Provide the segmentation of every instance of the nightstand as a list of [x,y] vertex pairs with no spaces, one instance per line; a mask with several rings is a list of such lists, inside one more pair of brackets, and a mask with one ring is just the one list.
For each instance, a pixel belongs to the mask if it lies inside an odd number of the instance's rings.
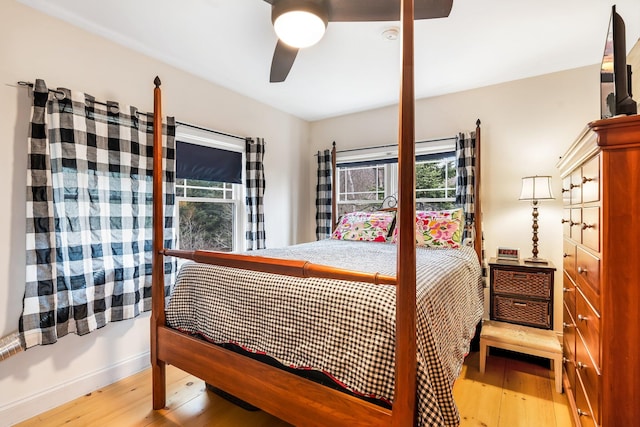
[[490,320],[483,323],[480,339],[480,372],[484,374],[487,356],[490,346],[549,359],[554,373],[556,391],[562,394],[562,348],[558,338],[553,330],[553,288],[555,267],[551,263],[545,264],[526,263],[522,261],[501,261],[494,258],[489,260],[490,272]]
[[526,263],[522,261],[502,261],[492,257],[489,262],[490,270],[490,320],[505,322],[543,329],[553,329],[553,288],[555,268],[552,263],[544,264]]

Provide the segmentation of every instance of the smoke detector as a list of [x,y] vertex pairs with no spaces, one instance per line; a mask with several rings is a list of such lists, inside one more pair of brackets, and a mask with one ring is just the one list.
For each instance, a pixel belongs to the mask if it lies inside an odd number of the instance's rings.
[[399,28],[397,27],[390,27],[385,29],[382,33],[382,37],[386,40],[392,41],[397,40],[397,39],[399,35]]

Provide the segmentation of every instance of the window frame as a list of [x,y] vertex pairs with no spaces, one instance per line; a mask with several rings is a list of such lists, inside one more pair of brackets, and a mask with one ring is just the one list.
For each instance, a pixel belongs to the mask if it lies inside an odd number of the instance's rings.
[[[340,205],[351,204],[366,204],[371,205],[382,204],[382,200],[378,201],[368,200],[344,200],[340,191],[340,163],[349,167],[358,167],[357,162],[388,162],[384,166],[384,198],[398,194],[398,177],[397,146],[379,146],[381,147],[363,148],[343,151],[342,153],[338,152],[336,173],[338,174],[336,194],[338,211],[340,213]],[[436,140],[416,142],[415,157],[427,155],[451,153],[455,161],[456,155],[455,138],[445,138]],[[448,197],[440,198],[416,198],[416,206],[420,203],[455,203],[455,197],[456,187],[451,188],[446,186],[442,189]],[[437,160],[424,160],[415,162],[418,164],[439,161]],[[389,162],[390,159],[396,159],[396,162]]]
[[[245,141],[238,138],[225,135],[211,131],[186,125],[178,124],[176,128],[175,140],[203,146],[242,153],[242,172],[241,184],[230,183],[232,195],[231,199],[211,197],[192,197],[179,195],[179,189],[184,187],[177,184],[178,179],[176,177],[176,199],[174,220],[177,225],[176,230],[176,246],[180,249],[180,202],[185,201],[203,203],[229,203],[233,205],[233,212],[232,251],[243,250],[245,242],[246,218],[245,202],[245,187],[242,183],[245,183],[245,168],[246,162]],[[176,162],[180,161],[176,157]]]

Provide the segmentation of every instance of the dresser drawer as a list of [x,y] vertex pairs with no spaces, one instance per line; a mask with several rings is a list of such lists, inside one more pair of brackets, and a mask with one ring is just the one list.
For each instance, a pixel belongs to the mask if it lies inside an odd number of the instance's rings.
[[547,299],[551,297],[551,274],[547,273],[533,272],[527,272],[508,270],[504,270],[493,268],[493,291],[497,293],[523,296],[541,298]]
[[582,169],[581,185],[582,187],[582,203],[596,202],[600,200],[600,155],[597,156],[585,163]]
[[566,176],[562,181],[562,195],[563,205],[566,206],[571,204],[571,178],[570,176]]
[[570,229],[569,233],[571,238],[577,242],[582,243],[581,237],[582,237],[581,229],[582,221],[582,208],[572,208],[570,215],[570,224],[569,222]]
[[576,279],[576,245],[569,240],[565,238],[563,241],[563,268],[569,276],[574,282]]
[[499,295],[494,295],[493,304],[493,315],[492,319],[502,321],[543,328],[551,329],[550,308],[550,302],[507,297]]
[[596,427],[598,426],[596,422],[593,418],[591,409],[589,405],[587,397],[579,376],[577,376],[576,381],[575,394],[575,398],[579,421],[580,421],[581,427]]
[[582,242],[584,245],[597,252],[600,252],[600,207],[590,207],[588,208],[583,208],[582,213],[582,223],[581,227],[582,231]]
[[600,311],[600,259],[597,257],[589,253],[581,247],[577,247],[576,255],[576,283],[581,289],[587,299],[589,300],[596,310]]
[[582,174],[580,168],[571,173],[570,193],[571,201],[573,205],[582,203],[581,184],[582,186]]
[[572,316],[575,320],[576,310],[576,287],[565,271],[563,278],[563,299],[564,303]]
[[[571,390],[575,390],[576,384],[576,375],[574,356],[566,352],[563,352],[563,368],[567,377]],[[566,341],[563,341],[563,344],[566,345]],[[572,392],[575,394],[575,391]]]
[[563,231],[563,235],[566,239],[571,237],[571,209],[569,208],[564,208],[563,210],[563,214],[561,222],[562,224]]
[[576,327],[574,321],[565,305],[563,305],[563,363],[572,389],[575,389],[575,354],[576,350],[575,345],[576,341]]
[[577,292],[576,299],[576,313],[574,319],[578,330],[586,346],[588,351],[598,368],[600,370],[600,317],[587,302],[584,297],[580,292]]
[[599,398],[600,392],[600,372],[594,365],[593,361],[579,332],[576,336],[576,372],[584,388],[585,396],[589,404],[593,418],[598,422],[600,418]]

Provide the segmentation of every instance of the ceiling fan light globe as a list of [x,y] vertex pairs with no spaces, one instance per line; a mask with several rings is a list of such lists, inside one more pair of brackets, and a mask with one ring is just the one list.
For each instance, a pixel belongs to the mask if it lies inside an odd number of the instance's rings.
[[326,29],[327,22],[319,16],[311,12],[305,11],[293,10],[282,14],[275,19],[274,24],[274,28],[277,35],[280,40],[289,45],[296,48],[303,48],[311,46],[317,43],[323,36]]

